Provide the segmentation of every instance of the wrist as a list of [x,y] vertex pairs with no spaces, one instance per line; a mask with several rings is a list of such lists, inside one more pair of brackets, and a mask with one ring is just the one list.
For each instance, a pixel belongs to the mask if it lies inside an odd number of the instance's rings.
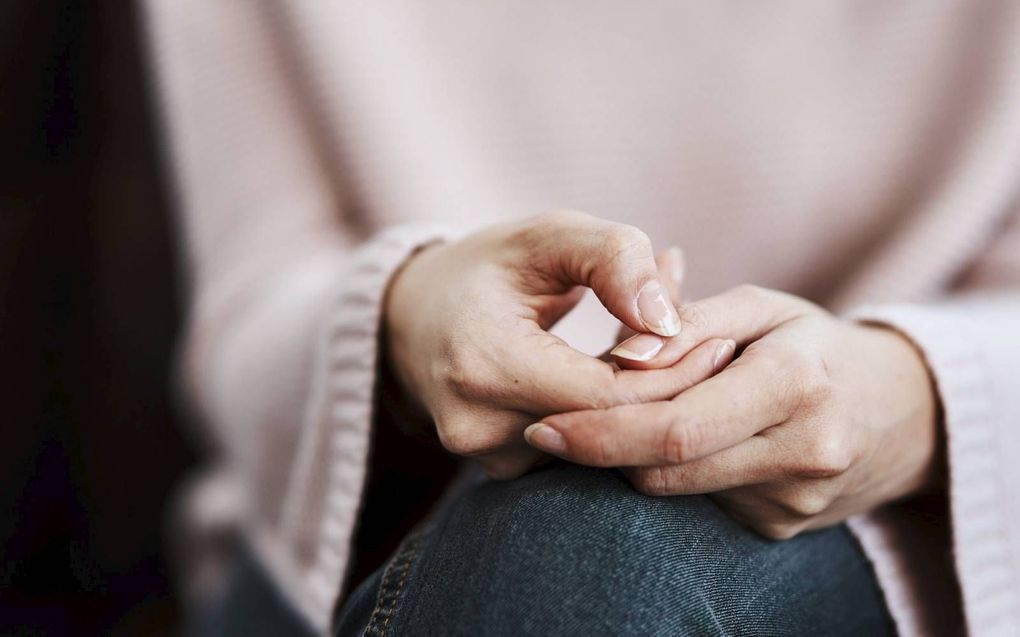
[[405,329],[405,319],[414,316],[412,309],[421,301],[417,298],[421,294],[423,280],[429,279],[427,275],[422,275],[421,271],[443,243],[437,240],[418,247],[412,251],[404,261],[394,272],[390,278],[383,299],[383,328],[386,333],[399,332]]
[[900,465],[905,468],[901,485],[896,494],[897,498],[910,497],[944,490],[946,474],[945,441],[941,402],[933,375],[922,352],[907,335],[892,327],[880,324],[863,325],[881,340],[886,356],[883,365],[888,373],[884,381],[890,403],[895,402],[903,411],[896,411],[894,440],[899,442],[893,446],[900,449]]
[[386,408],[397,416],[400,421],[413,424],[411,430],[419,430],[421,424],[428,421],[429,416],[420,395],[412,364],[416,358],[412,346],[422,338],[416,332],[415,326],[423,323],[419,317],[424,305],[425,282],[430,278],[420,272],[441,242],[435,241],[415,249],[391,277],[383,298],[383,307],[379,346],[381,367],[379,373],[381,392],[387,402]]

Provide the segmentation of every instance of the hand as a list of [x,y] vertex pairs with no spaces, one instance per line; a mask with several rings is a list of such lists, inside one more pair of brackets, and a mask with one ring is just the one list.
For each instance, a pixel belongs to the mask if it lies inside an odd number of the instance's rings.
[[547,414],[666,399],[710,375],[718,342],[709,341],[672,364],[653,371],[628,371],[580,353],[546,331],[581,299],[583,285],[592,288],[609,311],[631,329],[674,336],[679,328],[679,318],[658,275],[649,238],[637,229],[574,212],[560,212],[538,217],[523,223],[493,227],[453,244],[430,246],[411,259],[391,283],[384,312],[388,361],[408,394],[416,399],[433,420],[441,443],[453,453],[475,457],[493,478],[516,477],[543,456],[524,443],[521,433],[526,425]]
[[664,341],[660,350],[648,360],[618,359],[621,365],[649,369],[669,363],[708,338],[733,338],[743,352],[720,373],[667,401],[580,411],[549,416],[525,432],[531,445],[571,461],[595,466],[622,467],[638,490],[655,495],[710,493],[735,518],[768,537],[780,539],[841,521],[850,516],[934,486],[940,477],[937,405],[931,381],[922,357],[904,337],[888,329],[842,322],[808,301],[777,292],[747,285],[682,308],[682,334]]

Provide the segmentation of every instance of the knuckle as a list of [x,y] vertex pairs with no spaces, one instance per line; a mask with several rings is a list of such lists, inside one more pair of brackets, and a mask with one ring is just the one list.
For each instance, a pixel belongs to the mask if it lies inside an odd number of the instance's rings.
[[784,351],[780,364],[782,368],[782,376],[789,380],[790,390],[797,397],[797,402],[809,406],[821,404],[830,398],[834,389],[834,385],[828,371],[827,366],[821,358],[813,353],[796,348],[789,348]]
[[580,227],[590,223],[593,217],[585,213],[569,209],[558,209],[552,211],[539,214],[529,218],[516,226],[516,231],[511,233],[511,238],[513,242],[532,248],[547,241],[552,234],[567,229]]
[[809,354],[799,347],[784,347],[782,350],[781,363],[785,370],[786,375],[791,378],[795,379],[798,383],[803,385],[808,379],[814,375],[814,371],[815,364]]
[[830,398],[835,388],[828,370],[827,366],[821,358],[814,358],[804,362],[801,372],[801,376],[804,394],[816,402],[821,402]]
[[639,252],[643,255],[651,252],[651,241],[647,234],[636,227],[624,224],[614,224],[607,232],[603,245],[608,261],[614,261]]
[[443,384],[454,394],[462,397],[470,395],[474,386],[474,377],[466,373],[464,367],[451,362],[442,372]]
[[639,467],[628,473],[628,477],[633,487],[639,492],[645,495],[652,496],[660,496],[667,495],[668,489],[665,473],[661,467]]
[[752,528],[761,535],[771,540],[782,541],[791,539],[797,535],[801,530],[800,526],[791,522],[779,521],[761,521],[753,524]]
[[810,518],[819,515],[827,509],[830,503],[830,499],[824,494],[818,491],[811,489],[799,489],[795,493],[791,494],[779,503],[783,510],[794,518]]
[[485,380],[489,375],[484,362],[469,354],[460,348],[452,348],[443,359],[437,361],[435,375],[439,380],[441,385],[454,395],[464,398],[476,395],[489,384]]
[[661,454],[663,462],[679,464],[696,458],[703,443],[704,436],[701,428],[696,421],[686,421],[675,419],[666,428],[662,443]]
[[[761,368],[763,376],[774,379],[783,389],[793,393],[798,386],[798,374],[795,369],[797,362],[783,350],[774,346],[769,346],[761,340],[752,344],[745,349],[740,358]],[[781,395],[774,398],[782,398]]]
[[576,211],[565,209],[560,209],[535,215],[510,227],[509,239],[510,243],[523,246],[529,249],[533,249],[544,242],[552,233],[562,228],[577,225],[584,214]]
[[444,448],[455,455],[464,456],[476,456],[492,450],[491,442],[476,428],[468,426],[468,423],[457,417],[448,417],[436,422],[436,429],[440,442]]
[[594,466],[603,467],[609,467],[613,465],[614,454],[611,448],[612,443],[604,436],[596,436],[592,439],[591,454],[591,460]]
[[841,437],[829,432],[823,432],[811,438],[803,454],[806,461],[805,465],[800,472],[801,477],[819,479],[837,477],[849,470],[852,460],[847,444]]

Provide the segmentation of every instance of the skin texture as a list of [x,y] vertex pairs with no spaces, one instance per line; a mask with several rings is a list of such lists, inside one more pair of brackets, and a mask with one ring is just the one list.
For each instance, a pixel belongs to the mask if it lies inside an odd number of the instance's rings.
[[[631,329],[643,331],[679,323],[664,277],[659,272],[648,236],[633,227],[607,222],[578,212],[561,211],[482,231],[456,243],[430,246],[411,259],[392,281],[385,308],[388,362],[409,396],[424,412],[421,426],[432,420],[441,443],[454,454],[474,457],[493,478],[508,478],[520,475],[546,456],[524,443],[523,428],[541,417],[557,413],[666,400],[710,376],[720,364],[716,355],[722,339],[708,339],[654,370],[627,370],[578,352],[546,331],[580,300],[584,287],[591,287],[610,312]],[[667,307],[673,318],[661,314]]]
[[[926,366],[909,341],[891,330],[844,322],[801,298],[748,285],[682,306],[677,336],[654,335],[670,322],[641,316],[641,293],[651,285],[678,303],[683,272],[683,256],[673,249],[654,258],[649,238],[638,230],[574,212],[556,212],[521,223],[491,228],[456,243],[430,247],[411,259],[391,284],[385,311],[389,364],[423,415],[420,426],[433,422],[441,443],[452,453],[476,458],[492,478],[518,477],[550,454],[578,464],[620,468],[637,489],[651,495],[710,493],[734,518],[767,537],[784,539],[936,486],[941,479],[937,400]],[[623,325],[620,345],[600,360],[581,354],[546,331],[580,300],[580,286],[590,287]]]
[[667,341],[653,359],[643,362],[621,360],[619,364],[647,369],[667,363],[707,338],[730,337],[737,341],[739,356],[717,375],[667,401],[554,415],[529,428],[525,436],[533,445],[570,461],[593,466],[622,467],[637,490],[656,495],[710,493],[732,516],[767,537],[783,540],[805,530],[832,525],[852,515],[938,486],[941,479],[937,401],[928,372],[919,354],[905,338],[887,329],[844,322],[801,298],[752,286],[743,286],[681,308],[682,334]]

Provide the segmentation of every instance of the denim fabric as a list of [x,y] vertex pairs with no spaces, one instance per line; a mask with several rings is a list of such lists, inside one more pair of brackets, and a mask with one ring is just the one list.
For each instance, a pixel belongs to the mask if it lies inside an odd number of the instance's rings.
[[704,496],[656,498],[639,495],[616,472],[560,465],[506,483],[484,482],[458,498],[428,525],[408,538],[390,562],[356,589],[341,612],[337,635],[891,635],[895,632],[868,561],[845,526],[805,534],[785,542],[768,541],[735,524]]

